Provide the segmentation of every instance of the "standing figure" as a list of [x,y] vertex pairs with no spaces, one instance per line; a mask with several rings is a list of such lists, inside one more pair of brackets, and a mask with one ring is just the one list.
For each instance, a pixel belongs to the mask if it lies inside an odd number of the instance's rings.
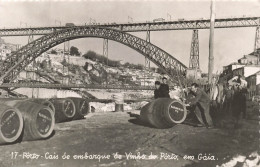
[[241,93],[241,97],[242,95],[241,100],[241,109],[243,114],[243,118],[246,119],[246,99],[247,89],[244,87],[240,87]]
[[169,87],[167,83],[167,79],[168,78],[164,77],[162,78],[162,82],[159,89],[161,94],[161,97],[168,98],[170,98],[169,91]]
[[156,99],[161,97],[161,93],[159,89],[160,89],[160,87],[161,83],[159,81],[155,81],[155,86],[154,95],[154,99]]
[[234,84],[234,94],[232,102],[232,114],[235,120],[234,125],[235,128],[237,128],[239,123],[241,113],[243,112],[243,96],[242,92],[240,88],[240,84],[236,84],[235,86]]
[[200,110],[195,110],[196,113],[195,113],[200,121],[202,123],[208,128],[212,128],[213,126],[212,118],[211,117],[209,112],[210,106],[210,100],[208,96],[202,89],[198,88],[198,84],[194,83],[191,86],[191,93],[195,96],[194,100],[190,103],[190,105],[194,105]]
[[230,85],[228,85],[225,90],[224,92],[225,98],[224,103],[224,107],[223,107],[225,112],[227,113],[231,113],[231,107],[234,91],[233,93],[232,86]]

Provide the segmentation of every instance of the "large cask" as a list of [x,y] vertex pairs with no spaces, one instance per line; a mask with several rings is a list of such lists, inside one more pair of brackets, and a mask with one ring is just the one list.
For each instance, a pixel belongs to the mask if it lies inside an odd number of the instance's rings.
[[67,98],[55,98],[50,100],[53,104],[55,109],[55,122],[58,123],[67,121],[71,121],[74,117],[76,113],[76,108],[74,103],[71,99]]
[[76,110],[75,117],[74,115],[73,120],[81,119],[90,112],[90,108],[89,103],[86,99],[75,97],[69,97],[69,99],[70,99],[74,102]]
[[52,102],[48,99],[40,99],[36,98],[34,99],[28,99],[28,101],[30,101],[41,104],[45,106],[50,108],[54,113],[55,115],[55,108]]
[[2,104],[0,106],[0,144],[5,144],[12,143],[18,140],[22,133],[24,123],[23,120],[22,115],[18,109]]
[[185,106],[182,102],[175,99],[165,98],[160,98],[152,101],[144,106],[141,110],[140,117],[143,121],[148,123],[154,127],[159,128],[170,128],[177,124],[181,123],[185,120],[187,113],[186,107]]
[[55,120],[54,119],[54,113],[50,108],[40,104],[28,101],[29,100],[21,99],[0,99],[0,103],[13,107],[17,108],[22,114],[24,121],[24,127],[22,140],[33,140],[44,139],[48,137],[52,134],[54,127]]

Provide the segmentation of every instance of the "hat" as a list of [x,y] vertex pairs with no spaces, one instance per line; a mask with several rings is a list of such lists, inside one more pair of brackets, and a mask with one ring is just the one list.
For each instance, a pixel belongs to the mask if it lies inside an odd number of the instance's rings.
[[159,81],[155,81],[155,85],[160,85],[161,83]]
[[164,79],[168,79],[165,77],[161,78]]

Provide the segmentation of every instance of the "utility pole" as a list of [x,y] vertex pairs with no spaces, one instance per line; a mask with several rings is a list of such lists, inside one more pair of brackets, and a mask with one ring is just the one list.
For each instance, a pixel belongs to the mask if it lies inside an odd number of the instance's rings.
[[257,64],[259,64],[260,62],[260,49],[259,51],[260,47],[260,24],[256,29],[255,39],[254,52],[254,53],[257,57]]
[[208,81],[210,85],[212,82],[212,78],[214,66],[214,57],[213,53],[214,49],[214,32],[215,16],[215,0],[212,0],[211,3],[211,9],[210,24],[210,28],[209,45],[209,54],[208,71]]

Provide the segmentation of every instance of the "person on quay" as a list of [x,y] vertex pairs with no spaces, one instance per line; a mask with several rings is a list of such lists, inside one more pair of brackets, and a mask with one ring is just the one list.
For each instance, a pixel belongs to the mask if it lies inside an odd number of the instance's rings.
[[238,82],[235,86],[234,84],[234,94],[232,102],[232,115],[234,119],[234,128],[238,128],[239,123],[240,119],[240,116],[243,111],[244,107],[243,109],[243,96],[242,92],[240,88],[240,84]]
[[242,96],[241,99],[241,103],[242,109],[243,119],[246,119],[246,98],[247,92],[248,94],[247,88],[243,87],[240,87]]
[[161,97],[166,98],[170,98],[169,91],[169,87],[167,83],[167,79],[168,78],[164,77],[162,78],[162,82],[159,89],[160,91]]
[[223,106],[225,112],[227,113],[231,113],[231,106],[234,93],[233,88],[232,90],[232,85],[227,84],[227,86],[224,92],[225,96],[224,104],[224,108]]
[[203,90],[198,87],[198,84],[194,83],[191,86],[191,92],[195,97],[193,101],[188,104],[192,106],[194,105],[200,110],[195,110],[197,116],[201,123],[202,123],[208,128],[212,128],[213,126],[212,118],[211,117],[209,112],[210,106],[210,99],[208,95]]
[[154,95],[154,99],[160,98],[161,96],[160,85],[162,84],[158,81],[155,81],[155,86]]

